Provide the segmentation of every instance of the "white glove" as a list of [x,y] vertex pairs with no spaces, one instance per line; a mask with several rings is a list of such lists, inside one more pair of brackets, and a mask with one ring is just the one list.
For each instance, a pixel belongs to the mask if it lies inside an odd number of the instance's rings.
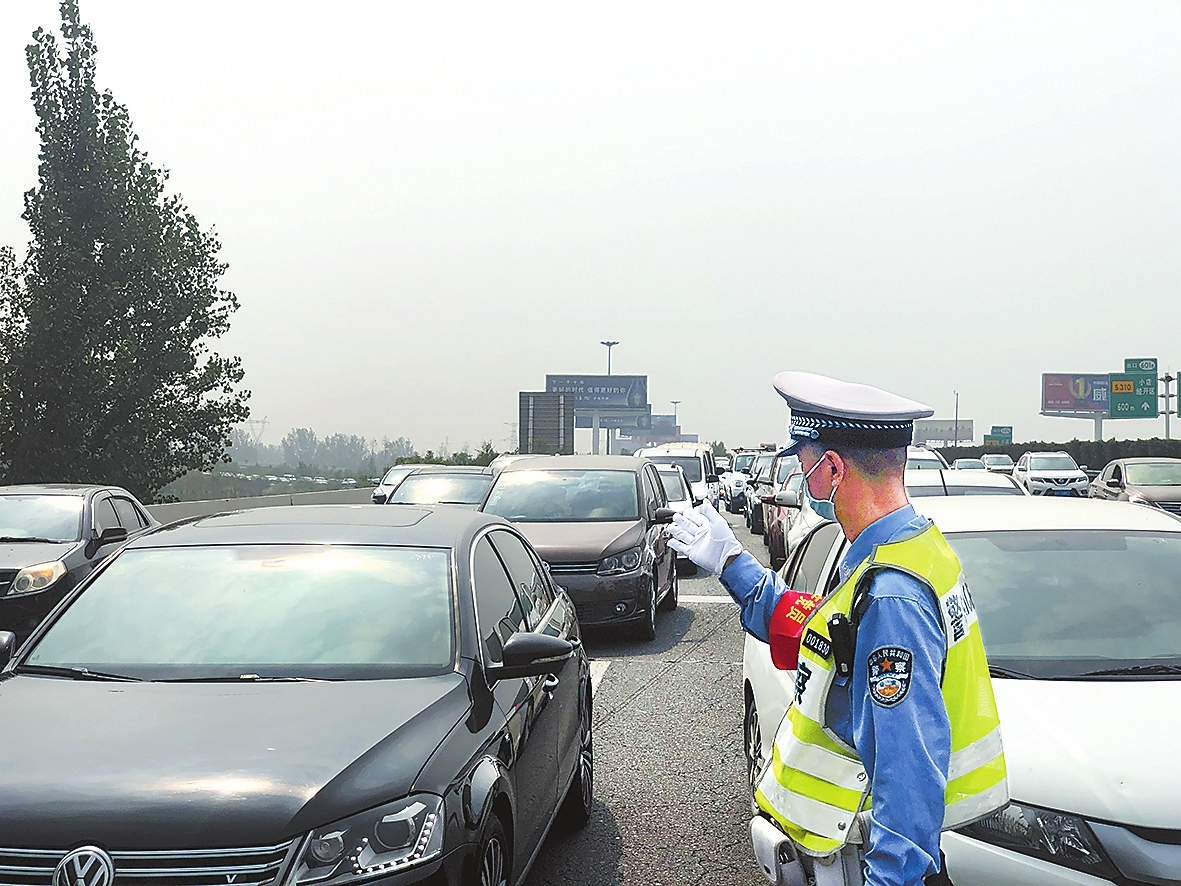
[[676,514],[669,530],[669,546],[699,566],[716,574],[721,573],[730,557],[739,554],[744,550],[725,519],[707,501],[692,511]]

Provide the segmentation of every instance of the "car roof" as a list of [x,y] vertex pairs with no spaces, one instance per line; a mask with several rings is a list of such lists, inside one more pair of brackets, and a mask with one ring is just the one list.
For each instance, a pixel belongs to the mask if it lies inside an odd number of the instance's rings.
[[912,502],[917,512],[931,518],[943,533],[1003,530],[1064,530],[1103,529],[1181,533],[1181,521],[1165,512],[1147,506],[1123,502],[1070,498],[1050,498],[1038,496],[995,496],[945,497],[921,497]]
[[672,442],[641,448],[641,452],[693,452],[712,449],[708,444],[702,443],[680,442]]
[[391,507],[369,504],[351,505],[305,505],[257,508],[194,518],[170,524],[138,538],[128,546],[135,549],[186,546],[245,544],[364,544],[435,547],[452,547],[458,539],[472,534],[487,525],[509,525],[503,518],[462,507],[405,505]]
[[483,466],[461,465],[420,464],[416,465],[404,465],[403,467],[410,467],[414,468],[413,473],[449,473],[484,474],[491,473],[490,468]]
[[38,494],[61,495],[83,495],[100,491],[116,491],[128,494],[126,490],[121,487],[97,484],[46,483],[48,484],[27,484],[0,486],[0,494]]
[[523,459],[507,465],[500,471],[501,474],[522,471],[601,470],[619,470],[637,472],[647,462],[642,458],[635,456],[597,455],[562,455],[545,458],[544,463],[530,459]]
[[967,471],[947,469],[909,471],[905,472],[905,485],[909,487],[932,486],[981,487],[999,487],[1011,489],[1016,485],[1007,474],[1000,474],[989,471]]
[[1181,458],[1162,457],[1132,457],[1116,459],[1112,460],[1125,464],[1158,463],[1166,463],[1181,464]]

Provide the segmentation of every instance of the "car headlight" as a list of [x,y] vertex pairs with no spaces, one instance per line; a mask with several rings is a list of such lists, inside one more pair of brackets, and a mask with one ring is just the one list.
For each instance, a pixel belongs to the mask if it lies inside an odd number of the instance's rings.
[[298,859],[287,879],[286,886],[309,884],[343,884],[391,874],[441,855],[443,843],[443,799],[433,794],[416,794],[312,831],[304,842]]
[[1104,853],[1092,830],[1082,818],[1071,814],[1054,811],[1012,801],[1007,807],[957,831],[965,836],[1105,879],[1115,879],[1121,875]]
[[26,567],[19,572],[11,583],[9,594],[13,595],[38,592],[47,589],[63,577],[66,573],[66,568],[64,563],[60,561],[54,561]]
[[608,575],[619,574],[633,571],[639,567],[642,557],[641,547],[636,547],[620,553],[604,558],[600,563],[598,569],[598,575]]

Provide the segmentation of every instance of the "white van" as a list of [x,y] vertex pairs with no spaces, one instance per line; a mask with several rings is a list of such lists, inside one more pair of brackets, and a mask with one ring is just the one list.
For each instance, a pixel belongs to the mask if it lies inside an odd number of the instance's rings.
[[633,453],[638,457],[644,457],[658,464],[672,464],[680,467],[689,483],[695,505],[708,499],[713,507],[718,508],[720,499],[720,481],[712,450],[709,445],[700,443],[670,443],[641,449]]

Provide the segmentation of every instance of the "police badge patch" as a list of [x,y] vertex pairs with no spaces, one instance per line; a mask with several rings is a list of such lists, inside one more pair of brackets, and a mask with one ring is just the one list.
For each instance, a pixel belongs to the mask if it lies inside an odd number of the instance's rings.
[[868,681],[870,693],[874,702],[883,707],[893,707],[900,703],[907,695],[911,682],[913,655],[909,650],[898,647],[882,647],[872,652],[868,658]]

